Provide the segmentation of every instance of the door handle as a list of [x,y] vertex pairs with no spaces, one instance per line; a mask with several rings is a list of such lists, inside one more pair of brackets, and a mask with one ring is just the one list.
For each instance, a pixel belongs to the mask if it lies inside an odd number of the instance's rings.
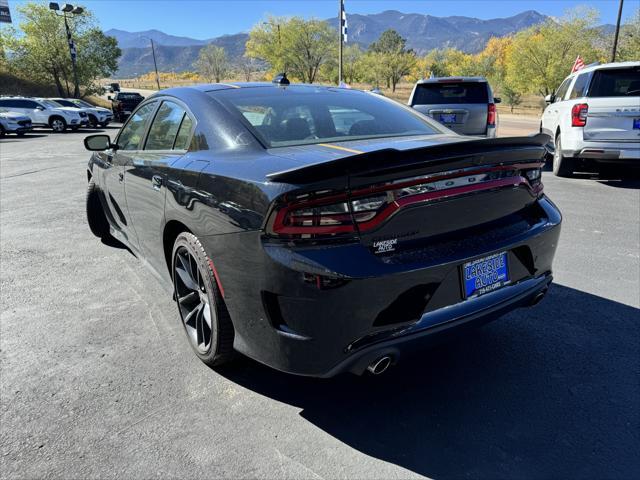
[[152,186],[153,189],[159,190],[163,183],[163,180],[161,176],[159,175],[153,175],[151,180]]

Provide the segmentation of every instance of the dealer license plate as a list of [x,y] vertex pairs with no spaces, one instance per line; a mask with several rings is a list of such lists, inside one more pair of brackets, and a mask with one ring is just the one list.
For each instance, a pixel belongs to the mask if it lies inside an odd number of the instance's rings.
[[633,129],[640,129],[640,118],[634,118],[633,121]]
[[462,264],[462,273],[465,298],[473,297],[485,294],[500,288],[509,282],[507,258],[507,253],[503,252]]
[[440,114],[439,116],[441,124],[442,123],[448,124],[451,123],[456,123],[456,114]]

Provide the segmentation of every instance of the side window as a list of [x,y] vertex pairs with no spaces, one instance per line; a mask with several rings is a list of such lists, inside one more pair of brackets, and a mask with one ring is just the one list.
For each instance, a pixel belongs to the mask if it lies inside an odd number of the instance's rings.
[[158,110],[151,126],[145,146],[145,150],[172,150],[185,113],[185,110],[172,102],[165,101]]
[[11,107],[11,101],[9,100],[0,100],[0,107],[7,108]]
[[121,131],[117,141],[119,148],[123,150],[136,150],[141,149],[141,144],[147,122],[154,110],[157,103],[153,102],[144,105],[137,110],[130,118],[128,122]]
[[589,74],[585,73],[585,74],[578,75],[570,94],[570,99],[574,99],[584,97],[586,88],[588,83]]
[[563,101],[566,94],[569,86],[572,80],[572,78],[568,78],[562,83],[558,89],[555,94],[555,102]]
[[175,150],[188,150],[191,137],[191,132],[193,125],[191,118],[186,114],[184,116],[176,137],[174,147]]
[[43,105],[41,105],[38,103],[37,102],[24,100],[24,106],[21,108],[35,109],[39,107],[46,109],[47,108]]

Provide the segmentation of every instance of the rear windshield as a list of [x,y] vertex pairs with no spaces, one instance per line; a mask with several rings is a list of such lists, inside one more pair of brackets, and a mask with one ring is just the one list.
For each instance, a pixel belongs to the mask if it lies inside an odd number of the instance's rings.
[[418,84],[415,93],[413,100],[413,105],[468,104],[484,104],[488,103],[488,93],[487,84],[483,82],[458,82],[454,83],[432,83]]
[[588,97],[613,97],[640,96],[640,67],[635,67],[631,68],[605,69],[595,71],[589,90]]
[[118,99],[122,100],[133,99],[138,99],[142,96],[140,94],[136,93],[118,93]]
[[246,126],[268,147],[288,146],[360,139],[418,135],[442,133],[438,128],[423,117],[404,106],[380,96],[352,90],[320,88],[298,86],[283,88],[261,87],[223,90],[209,93],[241,118]]

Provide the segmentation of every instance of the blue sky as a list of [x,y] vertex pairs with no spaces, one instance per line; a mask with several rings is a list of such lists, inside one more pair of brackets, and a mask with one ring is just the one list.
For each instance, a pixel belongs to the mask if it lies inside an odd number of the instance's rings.
[[[78,0],[95,13],[103,30],[114,28],[130,31],[157,29],[170,34],[202,39],[248,30],[268,14],[281,15],[300,15],[306,17],[326,18],[337,15],[338,0],[186,0]],[[616,23],[618,0],[438,0],[345,0],[347,12],[366,14],[392,9],[408,13],[419,13],[440,16],[458,15],[476,17],[484,19],[511,16],[526,10],[536,10],[549,16],[561,16],[566,10],[579,5],[587,5],[600,11],[602,23]],[[623,18],[630,16],[634,9],[638,9],[638,0],[625,0]],[[8,0],[15,19],[15,7],[24,1]]]

